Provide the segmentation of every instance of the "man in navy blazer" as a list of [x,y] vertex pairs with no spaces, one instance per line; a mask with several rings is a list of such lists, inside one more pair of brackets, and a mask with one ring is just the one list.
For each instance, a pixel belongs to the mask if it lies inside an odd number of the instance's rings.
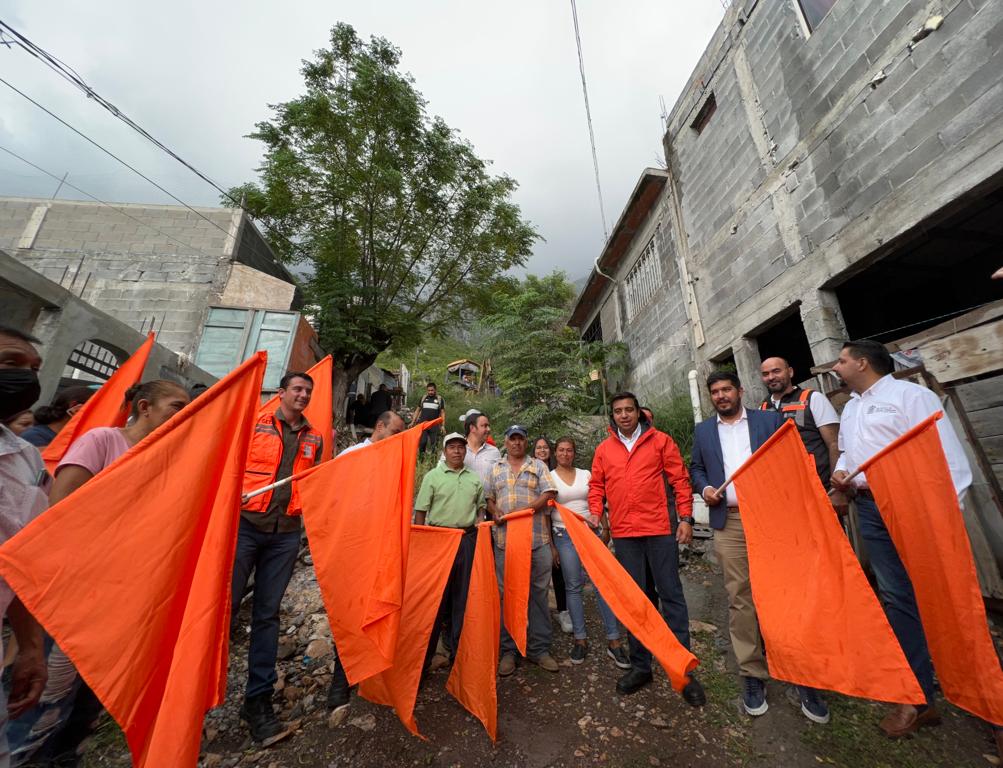
[[[743,705],[748,715],[759,716],[767,711],[765,682],[769,675],[752,594],[745,536],[734,486],[730,485],[722,494],[715,490],[784,423],[782,416],[775,411],[746,410],[742,404],[743,391],[738,375],[729,371],[717,371],[708,376],[707,385],[716,414],[695,426],[690,470],[694,490],[702,495],[710,510],[710,525],[715,529],[714,542],[715,552],[722,567],[729,600],[729,634],[744,684]],[[827,707],[817,692],[809,688],[798,687],[803,713],[813,722],[824,723],[830,718]]]

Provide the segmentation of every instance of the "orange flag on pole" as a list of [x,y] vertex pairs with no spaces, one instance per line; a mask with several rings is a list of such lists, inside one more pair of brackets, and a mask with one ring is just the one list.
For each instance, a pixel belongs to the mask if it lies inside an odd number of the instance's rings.
[[792,683],[880,701],[921,704],[925,698],[846,537],[792,419],[779,428],[733,476],[747,542],[753,600],[768,653],[767,660],[771,676]]
[[559,504],[551,502],[561,512],[567,531],[587,573],[600,593],[615,615],[636,638],[648,649],[664,668],[673,687],[679,692],[688,683],[687,674],[698,666],[697,658],[682,645],[668,627],[662,616],[601,540],[577,514]]
[[[310,402],[304,411],[305,419],[323,436],[322,461],[328,461],[333,456],[333,417],[332,358],[329,354],[305,372],[313,379],[314,385]],[[278,396],[274,395],[260,407],[259,416],[268,413],[273,413],[278,407]]]
[[492,522],[479,524],[466,608],[459,643],[452,670],[447,682],[447,689],[467,710],[481,721],[493,742],[497,741],[497,705],[496,672],[499,661],[500,607],[491,534]]
[[225,692],[230,593],[244,464],[267,358],[259,352],[63,501],[48,510],[0,548],[0,573],[65,653],[125,733],[136,766],[143,768],[175,768],[197,764],[204,712],[222,702]]
[[521,655],[526,656],[528,617],[528,603],[530,590],[532,559],[533,509],[526,509],[511,513],[504,518],[507,531],[505,540],[503,582],[504,597],[502,605],[505,626]]
[[443,594],[463,532],[459,529],[419,526],[412,526],[400,627],[393,666],[381,673],[362,681],[359,691],[363,697],[378,704],[393,706],[401,721],[411,733],[422,738],[413,715],[426,652]]
[[921,422],[860,466],[898,553],[908,573],[913,586],[930,653],[945,699],[995,725],[1003,725],[1003,672],[988,629],[986,615],[964,521],[936,425],[944,413],[938,412]]
[[146,340],[80,408],[42,451],[42,457],[51,475],[70,446],[76,439],[92,429],[99,427],[123,427],[126,423],[128,412],[124,398],[128,389],[141,381],[154,341],[154,333],[150,332]]
[[358,450],[348,452],[303,473],[296,481],[316,574],[337,649],[350,685],[390,668],[394,660],[403,597],[413,503],[415,468],[421,431],[442,423],[440,419],[422,424]]

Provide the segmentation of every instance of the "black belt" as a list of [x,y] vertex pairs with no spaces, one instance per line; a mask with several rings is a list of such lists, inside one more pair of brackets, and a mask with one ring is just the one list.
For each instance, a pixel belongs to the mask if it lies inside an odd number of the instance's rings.
[[476,534],[477,530],[478,530],[476,525],[462,529],[464,534],[465,535]]
[[856,491],[856,495],[867,500],[874,501],[874,497],[872,493],[869,489],[865,488],[858,488]]

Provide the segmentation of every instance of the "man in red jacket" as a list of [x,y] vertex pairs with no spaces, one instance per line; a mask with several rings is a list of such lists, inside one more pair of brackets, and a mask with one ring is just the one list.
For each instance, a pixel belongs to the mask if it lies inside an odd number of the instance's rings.
[[[608,506],[608,517],[617,559],[643,591],[646,587],[646,566],[650,568],[661,603],[661,610],[669,627],[683,646],[690,647],[688,611],[679,574],[678,544],[692,540],[692,488],[679,449],[670,436],[653,428],[641,412],[637,398],[632,393],[623,392],[613,396],[610,435],[595,450],[589,492],[590,513],[597,521],[602,515],[604,498]],[[632,634],[629,643],[632,669],[617,682],[617,692],[630,695],[652,681],[652,655]],[[705,691],[693,675],[681,694],[692,707],[706,704]],[[678,531],[672,532],[668,511],[666,490],[669,484],[673,488],[679,521]]]

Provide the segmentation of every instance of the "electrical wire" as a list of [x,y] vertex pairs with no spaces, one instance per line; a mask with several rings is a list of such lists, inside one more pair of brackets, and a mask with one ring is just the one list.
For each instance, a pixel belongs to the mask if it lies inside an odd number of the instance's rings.
[[57,115],[0,76],[0,82],[88,142],[151,184],[159,190],[205,221],[225,234],[230,234],[215,222],[139,170]]
[[[47,170],[4,146],[0,145],[0,150],[40,172],[86,196],[92,200],[110,208],[120,214],[170,240],[207,258],[215,259],[217,257],[211,257],[198,247],[180,240],[135,216],[67,181],[61,177]],[[223,230],[230,237],[230,232]]]
[[15,43],[84,93],[89,98],[184,166],[218,191],[235,205],[241,205],[229,192],[200,170],[175,152],[137,123],[111,102],[104,98],[96,91],[71,67],[33,42],[1,19],[0,28],[4,29],[16,39],[10,42]]
[[[8,46],[15,44],[47,66],[93,101],[219,192],[223,197],[235,206],[243,210],[243,201],[236,198],[226,189],[170,148],[133,120],[114,104],[103,97],[84,80],[82,76],[71,67],[30,40],[0,18],[0,44]],[[5,83],[51,116],[149,182],[188,209],[205,219],[202,214],[149,178],[32,99],[1,79]],[[270,227],[262,227],[272,239],[284,242],[292,253],[298,253],[302,256],[309,257],[300,244]],[[8,41],[2,37],[5,31],[15,39]],[[213,221],[206,219],[210,223],[218,227]],[[254,220],[245,210],[247,217]]]
[[606,218],[601,186],[598,160],[592,120],[588,95],[587,83],[575,0],[571,0],[572,16],[580,70],[586,115],[591,146],[597,192],[604,235],[604,243],[609,240],[609,231]]

